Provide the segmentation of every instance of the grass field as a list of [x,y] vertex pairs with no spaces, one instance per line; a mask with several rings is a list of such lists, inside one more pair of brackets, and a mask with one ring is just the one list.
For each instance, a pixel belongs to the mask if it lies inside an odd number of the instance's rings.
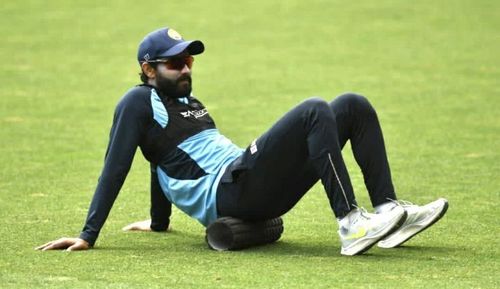
[[[119,1],[5,0],[0,7],[0,281],[1,288],[413,288],[500,288],[499,222],[500,186],[500,2],[485,0],[399,1],[391,0],[369,1],[264,1]],[[149,218],[148,165],[138,152],[133,167],[93,251],[71,253],[33,251],[34,247],[55,238],[79,235],[101,168],[114,108],[121,95],[139,81],[136,51],[139,41],[149,31],[169,24],[189,39],[203,39],[207,52],[195,60],[194,93],[207,105],[222,132],[240,146],[246,146],[286,111],[304,98],[317,94],[328,100],[347,90],[365,94],[378,110],[383,129],[398,197],[423,204],[440,196],[448,198],[451,207],[443,221],[396,250],[372,249],[362,256],[341,257],[335,222],[321,187],[317,184],[295,208],[284,217],[285,231],[278,244],[241,251],[220,253],[206,249],[203,226],[174,210],[171,233],[124,233],[119,229],[130,222]],[[370,208],[362,177],[347,147],[345,156],[360,205]]]

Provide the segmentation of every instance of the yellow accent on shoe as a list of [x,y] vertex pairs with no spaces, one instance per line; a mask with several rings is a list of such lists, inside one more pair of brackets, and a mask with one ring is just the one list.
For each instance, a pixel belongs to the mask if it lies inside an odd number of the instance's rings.
[[361,227],[357,232],[346,237],[343,239],[348,240],[357,239],[362,237],[366,235],[367,231],[364,227]]

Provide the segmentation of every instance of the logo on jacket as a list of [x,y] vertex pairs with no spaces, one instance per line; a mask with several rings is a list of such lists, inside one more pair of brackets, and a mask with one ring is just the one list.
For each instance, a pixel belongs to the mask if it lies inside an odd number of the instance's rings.
[[204,115],[208,114],[208,112],[206,108],[199,110],[189,110],[185,112],[180,112],[181,115],[185,118],[192,117],[190,116],[197,118],[203,117]]
[[250,149],[251,155],[255,154],[258,150],[256,142],[257,140],[256,138],[251,144]]

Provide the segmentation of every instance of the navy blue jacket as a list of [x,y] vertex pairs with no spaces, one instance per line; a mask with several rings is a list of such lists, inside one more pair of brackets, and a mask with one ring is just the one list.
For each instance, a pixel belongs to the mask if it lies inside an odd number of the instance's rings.
[[172,202],[180,209],[206,226],[217,218],[216,193],[219,181],[228,165],[244,152],[219,133],[207,110],[202,103],[192,96],[176,99],[161,97],[152,86],[142,85],[133,88],[125,94],[116,107],[103,169],[96,188],[80,238],[94,244],[130,169],[137,147],[141,149],[143,156],[151,163],[151,229],[158,231],[168,228]]

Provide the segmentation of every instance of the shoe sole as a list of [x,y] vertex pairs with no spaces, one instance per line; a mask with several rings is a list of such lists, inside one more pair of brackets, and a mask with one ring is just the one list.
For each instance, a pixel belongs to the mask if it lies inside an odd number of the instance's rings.
[[424,231],[428,228],[430,227],[438,221],[444,216],[447,211],[449,205],[447,200],[444,205],[442,210],[436,218],[424,227],[422,229],[418,230],[404,239],[402,241],[395,245],[389,246],[384,246],[378,245],[378,247],[386,249],[393,248],[397,247],[408,241],[415,236],[420,233]]
[[381,236],[373,238],[374,239],[368,240],[372,242],[367,244],[368,245],[361,249],[362,250],[347,253],[343,250],[341,250],[341,254],[347,256],[352,256],[361,254],[368,250],[372,247],[379,241],[383,239],[393,233],[402,226],[405,221],[407,217],[407,212],[405,211],[401,216],[399,220],[397,221],[393,227],[383,234]]

